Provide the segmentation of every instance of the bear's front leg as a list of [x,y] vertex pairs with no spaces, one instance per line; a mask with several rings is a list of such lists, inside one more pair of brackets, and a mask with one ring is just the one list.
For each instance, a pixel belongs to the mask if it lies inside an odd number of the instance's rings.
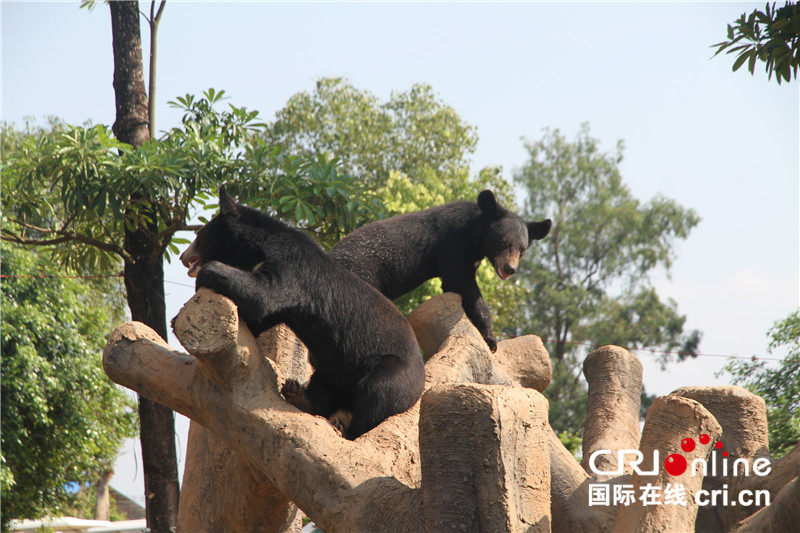
[[491,314],[488,304],[484,300],[476,284],[475,289],[462,294],[462,306],[467,316],[482,336],[487,345],[492,353],[495,353],[497,349],[497,341],[493,336]]
[[231,299],[237,305],[239,315],[247,324],[255,336],[261,332],[261,326],[268,317],[281,311],[275,305],[275,298],[271,298],[269,285],[265,277],[249,271],[244,271],[217,261],[210,261],[202,266],[196,278],[196,290],[203,286]]
[[479,332],[492,353],[495,353],[497,349],[497,341],[493,336],[491,314],[490,309],[483,298],[479,288],[473,279],[471,282],[459,285],[447,283],[443,280],[442,288],[444,292],[456,292],[462,297],[462,306],[467,316]]
[[281,390],[282,394],[287,401],[302,411],[311,414],[312,408],[311,404],[306,395],[305,388],[300,383],[293,379],[287,379]]

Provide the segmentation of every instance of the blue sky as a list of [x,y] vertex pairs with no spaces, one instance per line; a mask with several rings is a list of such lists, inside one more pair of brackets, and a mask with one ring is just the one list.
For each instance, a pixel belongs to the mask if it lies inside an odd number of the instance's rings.
[[[208,3],[170,1],[166,6],[159,33],[157,130],[174,126],[180,117],[165,102],[185,93],[197,94],[210,87],[225,89],[233,104],[259,110],[267,121],[296,91],[311,90],[319,76],[342,76],[383,99],[418,82],[431,84],[438,96],[478,130],[479,144],[472,161],[474,172],[486,165],[501,165],[507,178],[526,161],[522,138],[539,139],[544,127],[557,128],[572,138],[584,121],[609,152],[620,138],[626,147],[621,169],[624,181],[643,202],[660,193],[696,210],[703,221],[677,249],[678,257],[669,276],[658,272],[653,282],[661,296],[674,298],[690,329],[702,330],[701,353],[728,355],[766,355],[768,327],[798,306],[800,265],[799,82],[779,86],[758,67],[755,75],[731,72],[731,57],[712,58],[711,45],[725,39],[726,26],[742,13],[763,8],[763,3]],[[55,115],[77,124],[87,120],[111,124],[114,117],[110,16],[102,3],[92,12],[78,9],[78,3],[2,3],[2,119],[20,124],[25,116]],[[727,384],[727,376],[715,377],[725,358],[703,357],[659,371],[653,355],[642,352],[647,392],[664,394],[681,385]],[[181,267],[167,270],[168,315],[172,317],[193,292]],[[118,465],[115,486],[136,495],[141,479]],[[123,461],[133,464],[130,451]]]

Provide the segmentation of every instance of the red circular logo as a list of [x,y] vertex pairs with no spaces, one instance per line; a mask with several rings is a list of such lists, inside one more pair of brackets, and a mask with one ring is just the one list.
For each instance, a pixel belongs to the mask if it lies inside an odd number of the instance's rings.
[[682,474],[686,471],[687,467],[687,461],[682,455],[678,454],[671,454],[665,459],[664,466],[665,470],[672,476],[678,476]]

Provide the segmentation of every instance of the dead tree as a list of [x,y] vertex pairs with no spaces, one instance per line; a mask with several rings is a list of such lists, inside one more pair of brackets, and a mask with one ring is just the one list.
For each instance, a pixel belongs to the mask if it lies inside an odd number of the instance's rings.
[[[446,294],[425,303],[409,316],[424,353],[432,354],[426,363],[426,391],[413,409],[389,419],[355,441],[345,440],[323,419],[303,413],[284,401],[278,390],[287,377],[303,381],[307,370],[305,348],[284,325],[264,333],[257,342],[238,318],[233,302],[203,289],[186,304],[176,320],[175,333],[192,356],[173,351],[150,329],[138,323],[123,324],[113,334],[104,353],[104,369],[113,380],[192,418],[178,531],[299,531],[298,507],[326,531],[562,531],[567,532],[690,531],[706,522],[748,533],[781,523],[797,511],[798,448],[775,464],[769,477],[737,480],[738,491],[756,484],[771,492],[774,503],[745,520],[746,508],[712,515],[694,501],[697,490],[725,480],[686,473],[674,477],[653,462],[656,449],[662,462],[669,454],[681,453],[689,460],[708,457],[709,445],[682,452],[682,438],[705,434],[752,461],[766,453],[762,441],[748,438],[762,423],[749,424],[741,418],[766,419],[762,409],[737,387],[682,389],[653,402],[640,438],[638,415],[642,368],[637,358],[619,347],[603,347],[588,356],[583,369],[590,387],[582,464],[563,446],[547,422],[547,402],[539,393],[550,382],[550,360],[538,336],[527,336],[501,342],[493,355],[465,316],[458,295]],[[590,505],[591,486],[660,487],[678,483],[686,487],[686,505]],[[641,450],[640,471],[658,470],[658,475],[639,475],[625,456],[620,464],[617,450]],[[621,474],[596,474],[588,467],[591,454],[608,451],[595,457],[595,469],[605,473],[620,469]]]

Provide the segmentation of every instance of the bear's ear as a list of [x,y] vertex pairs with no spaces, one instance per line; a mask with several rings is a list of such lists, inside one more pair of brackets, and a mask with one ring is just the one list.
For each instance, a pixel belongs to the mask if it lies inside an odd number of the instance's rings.
[[238,213],[235,201],[226,193],[225,186],[221,185],[219,189],[219,200],[220,214],[232,214],[238,217]]
[[477,203],[482,213],[491,218],[496,218],[498,215],[499,207],[492,191],[487,189],[482,191],[478,196]]
[[538,240],[542,239],[547,236],[550,231],[552,224],[551,219],[547,219],[540,222],[528,222],[527,224],[529,244],[534,240]]

